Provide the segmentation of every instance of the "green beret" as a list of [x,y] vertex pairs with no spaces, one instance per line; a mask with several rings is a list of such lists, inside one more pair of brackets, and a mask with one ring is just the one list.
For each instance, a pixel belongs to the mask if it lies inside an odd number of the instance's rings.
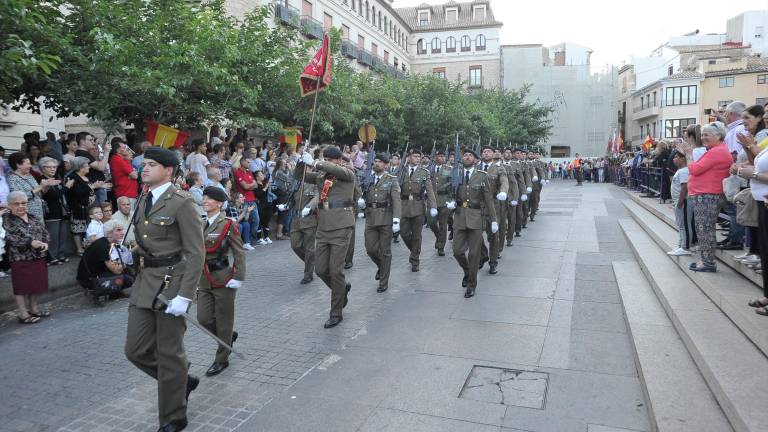
[[203,195],[208,197],[208,198],[212,199],[221,203],[228,201],[228,198],[226,192],[220,188],[215,186],[207,186],[203,191]]
[[165,167],[176,167],[179,165],[179,161],[176,155],[173,151],[164,148],[158,147],[151,147],[146,149],[144,153],[144,158],[154,161]]

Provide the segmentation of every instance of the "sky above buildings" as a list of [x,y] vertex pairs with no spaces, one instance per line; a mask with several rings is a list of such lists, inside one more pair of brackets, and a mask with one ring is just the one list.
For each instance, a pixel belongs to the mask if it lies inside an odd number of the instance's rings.
[[[537,1],[511,0],[491,0],[491,6],[497,19],[505,23],[502,32],[502,44],[517,44],[540,43],[546,46],[555,45],[562,42],[571,42],[586,46],[593,50],[592,69],[599,70],[607,64],[621,65],[630,63],[630,56],[646,55],[672,37],[699,30],[703,33],[725,33],[727,20],[747,10],[768,9],[768,0],[734,0],[722,1],[678,0],[644,0],[639,3],[631,3],[601,0],[559,0]],[[426,0],[395,0],[394,7],[418,6]],[[443,0],[427,0],[427,4],[443,4]]]

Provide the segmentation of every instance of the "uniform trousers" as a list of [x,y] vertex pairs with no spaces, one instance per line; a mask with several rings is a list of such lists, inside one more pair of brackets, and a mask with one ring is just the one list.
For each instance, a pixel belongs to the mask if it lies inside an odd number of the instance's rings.
[[315,239],[317,228],[318,227],[314,226],[312,227],[292,230],[290,237],[292,250],[304,263],[304,278],[308,279],[313,277],[315,265]]
[[346,282],[343,270],[344,263],[353,227],[349,227],[327,231],[317,229],[316,235],[315,258],[315,272],[331,290],[331,304],[330,317],[342,317],[342,312],[346,295]]
[[382,225],[380,226],[366,226],[364,233],[366,253],[371,259],[377,267],[379,274],[379,287],[387,287],[390,274],[392,255],[391,251],[392,235],[393,233],[391,225]]
[[401,228],[400,235],[410,251],[409,262],[412,265],[418,265],[420,261],[420,256],[422,241],[422,231],[425,218],[423,214],[415,217],[401,217]]
[[[197,316],[200,323],[222,340],[231,344],[234,322],[236,289],[229,288],[206,289],[200,288],[197,294]],[[219,344],[215,358],[215,362],[222,363],[227,362],[231,351]]]

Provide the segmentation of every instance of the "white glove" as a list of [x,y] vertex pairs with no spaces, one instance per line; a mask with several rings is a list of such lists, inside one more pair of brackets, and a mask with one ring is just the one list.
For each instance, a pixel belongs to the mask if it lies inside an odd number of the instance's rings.
[[499,229],[499,227],[498,222],[495,222],[495,221],[491,223],[491,230],[493,234],[497,233]]
[[277,207],[278,211],[282,212],[287,210],[288,209],[288,205],[286,204],[278,204]]
[[526,190],[529,194],[530,193],[532,192],[532,187],[527,187]]
[[499,192],[496,197],[498,201],[506,201],[507,197],[507,193],[503,192]]
[[314,160],[308,152],[305,152],[302,157],[302,161],[307,165],[314,165]]
[[446,202],[446,207],[451,210],[457,209],[456,208],[456,202],[454,201],[450,201],[452,202]]
[[310,214],[311,210],[309,207],[305,207],[301,212],[301,216],[304,217],[308,216]]
[[431,208],[430,210],[430,214],[433,218],[438,216],[438,210],[435,208]]
[[191,302],[191,300],[178,295],[170,300],[166,307],[165,312],[172,315],[177,316],[177,317],[187,312],[189,306]]
[[400,219],[398,218],[393,218],[393,226],[392,224],[393,233],[398,233],[400,230]]
[[358,207],[361,209],[365,208],[366,204],[364,199],[363,198],[359,198],[357,202]]
[[518,201],[514,200],[512,200],[509,205],[512,207],[516,206],[518,205]]
[[522,194],[521,197],[521,201],[523,201],[524,202],[528,200],[528,198],[527,194]]
[[226,286],[226,288],[236,289],[241,288],[242,284],[242,282],[234,279],[230,279],[225,286]]
[[543,179],[541,179],[540,182],[541,185],[543,185],[547,183],[547,180]]
[[546,183],[549,184],[550,182],[550,180],[546,180]]
[[365,217],[363,216],[365,216],[363,212],[359,212],[357,215],[357,217],[361,219]]
[[532,180],[535,182],[540,180],[539,179],[538,176],[533,176]]

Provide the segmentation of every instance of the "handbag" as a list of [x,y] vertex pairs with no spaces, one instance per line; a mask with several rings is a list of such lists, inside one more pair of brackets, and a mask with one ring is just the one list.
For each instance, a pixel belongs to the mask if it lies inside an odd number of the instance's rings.
[[741,190],[742,180],[739,176],[732,175],[722,180],[723,187],[723,191],[726,198],[729,202],[734,202],[734,198],[739,192]]
[[758,205],[752,196],[750,188],[747,188],[736,194],[733,201],[736,206],[736,220],[738,224],[750,227],[758,227]]

